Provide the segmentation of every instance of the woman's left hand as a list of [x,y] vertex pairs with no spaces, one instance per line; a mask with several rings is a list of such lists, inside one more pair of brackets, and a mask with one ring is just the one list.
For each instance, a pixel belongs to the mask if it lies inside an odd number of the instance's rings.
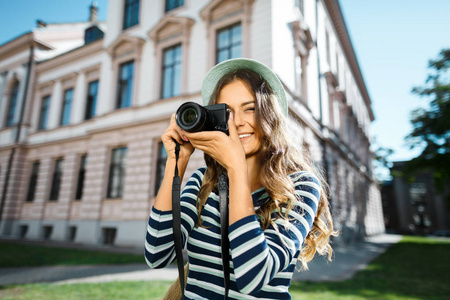
[[219,131],[205,131],[193,133],[183,132],[193,146],[197,149],[201,150],[210,156],[227,170],[236,167],[242,167],[246,165],[244,149],[237,133],[236,125],[232,113],[230,115],[228,122],[228,127],[229,135]]

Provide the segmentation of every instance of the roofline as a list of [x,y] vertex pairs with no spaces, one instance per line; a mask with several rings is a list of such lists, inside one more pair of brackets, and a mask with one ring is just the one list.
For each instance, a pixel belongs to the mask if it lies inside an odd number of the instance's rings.
[[7,55],[10,51],[12,54],[16,54],[18,49],[28,46],[37,46],[42,49],[49,50],[53,49],[53,47],[46,43],[37,39],[32,31],[29,31],[1,45],[0,46],[0,57]]
[[323,1],[332,21],[346,56],[349,62],[351,70],[354,76],[359,89],[365,102],[368,109],[370,120],[372,121],[375,119],[371,105],[371,101],[363,76],[355,53],[352,44],[346,25],[344,17],[341,10],[340,5],[338,0],[323,0]]

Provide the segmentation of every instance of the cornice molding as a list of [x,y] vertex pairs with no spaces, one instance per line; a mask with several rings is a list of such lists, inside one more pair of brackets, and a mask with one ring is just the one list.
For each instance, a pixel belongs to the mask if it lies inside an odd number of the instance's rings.
[[350,65],[351,70],[355,79],[362,96],[366,104],[369,114],[371,122],[375,119],[371,105],[371,100],[362,74],[359,65],[345,22],[338,0],[322,0],[327,10],[335,29],[346,56]]
[[164,28],[165,28],[171,24],[179,25],[181,30],[182,31],[183,31],[189,35],[191,28],[195,23],[195,20],[185,17],[180,17],[167,15],[156,25],[148,32],[148,36],[155,42],[159,42],[160,40],[159,36],[160,32],[164,30]]

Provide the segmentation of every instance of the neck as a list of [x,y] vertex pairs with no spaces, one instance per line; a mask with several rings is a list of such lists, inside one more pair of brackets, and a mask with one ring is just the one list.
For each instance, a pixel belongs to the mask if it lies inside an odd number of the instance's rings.
[[262,185],[259,178],[259,164],[258,157],[256,154],[246,158],[248,174],[249,185],[250,183],[250,188],[252,192],[262,187]]

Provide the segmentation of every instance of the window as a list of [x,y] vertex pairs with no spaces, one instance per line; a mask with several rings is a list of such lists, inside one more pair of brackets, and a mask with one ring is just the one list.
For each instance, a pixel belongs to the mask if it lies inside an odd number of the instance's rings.
[[62,108],[60,123],[61,126],[68,125],[70,121],[70,117],[72,101],[73,97],[73,89],[66,89],[64,93],[64,98]]
[[184,5],[184,0],[166,0],[165,11],[167,12],[176,8]]
[[98,80],[96,81],[90,82],[88,86],[88,90],[86,106],[85,115],[85,120],[91,119],[91,118],[95,116],[98,90]]
[[165,170],[165,167],[167,158],[167,154],[164,147],[162,142],[159,142],[158,147],[158,152],[156,168],[155,190],[155,196],[157,194],[162,182]]
[[106,245],[113,245],[116,237],[117,228],[102,228],[102,243]]
[[19,83],[20,82],[16,81],[13,86],[10,96],[7,119],[6,120],[6,126],[12,126],[14,123],[15,115],[17,106],[18,98],[19,87]]
[[34,199],[37,183],[38,177],[39,172],[40,162],[34,162],[33,164],[29,182],[28,191],[26,201],[28,202],[32,202]]
[[19,235],[21,239],[24,239],[26,237],[28,230],[28,225],[20,225],[19,230]]
[[47,127],[47,122],[49,111],[50,100],[50,96],[46,96],[42,98],[38,126],[38,130],[45,130]]
[[76,236],[77,228],[76,226],[71,226],[70,225],[69,230],[68,240],[72,242],[75,241]]
[[44,240],[48,240],[50,239],[52,234],[53,228],[52,226],[43,226],[43,238]]
[[139,22],[139,0],[125,0],[124,3],[124,14],[123,29],[126,29],[133,26],[138,24]]
[[75,200],[80,200],[82,199],[84,184],[85,177],[86,165],[87,155],[83,155],[80,159],[80,163],[78,172],[77,187],[76,191]]
[[216,50],[217,48],[216,63],[218,63],[233,58],[238,58],[242,56],[242,33],[240,24],[236,24],[220,30],[218,32],[216,42],[217,40]]
[[110,166],[109,175],[107,194],[107,198],[121,198],[123,194],[123,189],[124,185],[126,164],[127,151],[127,147],[117,148],[112,150]]
[[103,38],[104,36],[104,32],[96,26],[94,26],[87,28],[85,31],[85,44],[88,44],[95,41]]
[[134,61],[129,61],[131,62],[124,63],[120,65],[119,77],[118,84],[118,95],[116,105],[116,109],[123,108],[131,106],[132,93],[133,85],[133,81]]
[[182,49],[181,45],[178,45],[164,50],[163,57],[163,71],[162,69],[163,77],[162,94],[162,98],[167,98],[174,97],[180,95],[181,91],[181,81],[182,53]]
[[49,200],[54,201],[58,200],[62,178],[63,168],[63,158],[59,158],[55,162],[53,173],[52,181]]

